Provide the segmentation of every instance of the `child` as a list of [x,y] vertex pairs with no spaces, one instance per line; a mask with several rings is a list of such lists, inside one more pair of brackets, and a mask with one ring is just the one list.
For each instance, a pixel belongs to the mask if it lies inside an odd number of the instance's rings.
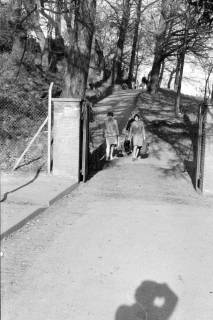
[[139,151],[143,144],[145,140],[145,131],[143,122],[140,119],[139,115],[135,113],[134,120],[131,124],[130,131],[130,137],[132,138],[133,144],[133,152],[132,159],[133,161],[137,159]]
[[141,87],[144,92],[145,88],[146,90],[148,86],[148,81],[144,75],[142,78],[141,85]]
[[124,148],[126,153],[129,154],[131,153],[133,148],[132,143],[132,139],[130,137],[130,133],[129,135],[130,131],[131,125],[134,120],[134,116],[135,114],[136,113],[132,112],[129,119],[128,120],[128,121],[125,128],[125,132],[126,136],[124,144]]
[[107,115],[107,120],[105,121],[105,125],[104,132],[106,140],[106,160],[112,160],[113,158],[114,147],[118,144],[118,140],[119,132],[117,120],[114,119],[114,117],[113,112],[108,112]]
[[126,146],[125,150],[127,154],[128,154],[132,153],[133,149],[132,137],[131,139],[130,134],[130,130],[132,122],[134,122],[134,121],[135,114],[137,114],[138,110],[133,110],[135,111],[131,112],[130,118],[129,118],[125,128],[126,134],[125,146]]

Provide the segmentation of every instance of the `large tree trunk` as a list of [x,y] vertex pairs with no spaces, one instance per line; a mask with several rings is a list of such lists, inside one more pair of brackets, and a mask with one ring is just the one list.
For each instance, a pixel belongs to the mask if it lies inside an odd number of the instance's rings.
[[14,30],[13,35],[12,55],[12,58],[15,60],[13,61],[20,60],[23,53],[24,47],[24,40],[26,37],[26,32],[20,23],[20,22],[22,18],[22,7],[21,0],[18,0],[12,4],[10,15],[8,18]]
[[161,64],[164,61],[163,46],[165,39],[168,24],[165,20],[166,13],[167,7],[167,1],[169,0],[162,0],[161,9],[161,15],[158,28],[158,32],[156,36],[155,50],[155,54],[152,67],[150,74],[150,80],[148,86],[148,91],[151,93],[155,93],[158,89],[159,79]]
[[128,83],[130,87],[133,80],[133,76],[135,64],[136,54],[138,39],[139,23],[140,25],[141,10],[142,0],[138,0],[137,5],[137,14],[135,23],[134,32],[132,48],[130,63],[129,69],[128,82]]
[[213,102],[213,85],[212,83],[211,95],[210,100],[212,104]]
[[55,36],[56,40],[58,37],[60,40],[61,36],[61,19],[62,13],[61,15],[62,2],[64,1],[60,0],[56,0],[56,6],[55,23],[56,23],[55,26]]
[[123,14],[121,24],[119,30],[119,36],[117,44],[117,48],[115,56],[113,63],[112,82],[112,84],[116,83],[118,84],[122,83],[123,69],[122,71],[123,53],[125,40],[129,21],[130,13],[130,0],[124,0],[123,10]]
[[148,86],[148,91],[152,94],[156,93],[158,89],[159,81],[159,77],[161,68],[162,58],[161,56],[155,56],[150,75],[150,80]]
[[92,42],[94,31],[94,26],[96,11],[96,0],[77,0],[75,6],[75,15],[74,36],[73,38],[74,42],[69,49],[67,57],[67,65],[64,84],[63,93],[63,97],[79,97],[83,98],[85,94],[87,82],[91,52]]
[[170,89],[171,87],[171,83],[173,79],[174,74],[176,71],[175,67],[174,70],[173,68],[170,72],[169,79],[167,84],[167,88]]
[[185,52],[181,54],[180,59],[180,67],[178,79],[177,88],[177,92],[175,104],[175,114],[178,115],[179,115],[180,109],[181,90],[181,86],[182,82],[183,71],[185,56]]
[[139,52],[139,47],[137,44],[136,55],[136,62],[135,77],[136,82],[137,80],[139,67],[140,67],[142,60],[141,58],[139,62],[139,56],[138,58]]
[[175,74],[174,89],[177,93],[177,91],[179,80],[180,75],[181,63],[181,57],[179,53],[178,53],[177,57],[177,61]]
[[187,14],[186,16],[186,20],[185,29],[184,33],[183,46],[181,50],[180,57],[180,68],[178,80],[177,92],[175,104],[175,114],[179,116],[180,110],[181,90],[181,86],[182,82],[183,72],[185,57],[187,46],[187,42],[189,27],[189,18]]
[[159,78],[158,87],[161,87],[161,82],[162,84],[163,77],[165,66],[165,61],[162,61],[160,72]]
[[48,57],[49,55],[48,40],[45,35],[41,27],[41,23],[40,10],[41,8],[38,6],[36,1],[28,0],[22,0],[26,11],[30,18],[32,24],[32,28],[35,33],[40,46],[41,52],[41,65],[44,70],[48,69],[49,65],[49,61]]

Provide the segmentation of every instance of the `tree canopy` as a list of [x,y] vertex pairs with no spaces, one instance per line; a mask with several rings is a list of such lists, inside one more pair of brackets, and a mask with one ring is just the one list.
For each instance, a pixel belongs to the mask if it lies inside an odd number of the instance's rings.
[[212,51],[213,7],[213,1],[207,0],[50,0],[0,0],[0,7],[0,57],[2,92],[14,86],[14,79],[19,79],[20,84],[31,77],[32,83],[37,76],[47,85],[54,79],[58,87],[58,94],[65,96],[84,96],[87,90],[100,87],[105,83],[109,85],[126,85],[131,88],[133,82],[137,79],[140,68],[150,65],[149,82],[148,90],[152,93],[156,92],[161,84],[165,73],[170,74],[170,89],[173,76],[175,76],[175,89],[180,91],[184,62],[186,56],[203,65],[203,59],[211,61],[209,56]]

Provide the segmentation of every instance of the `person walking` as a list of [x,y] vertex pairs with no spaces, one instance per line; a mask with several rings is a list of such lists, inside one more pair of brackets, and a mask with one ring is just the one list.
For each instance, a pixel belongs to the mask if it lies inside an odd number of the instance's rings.
[[127,122],[125,129],[125,137],[124,148],[126,153],[128,154],[132,153],[133,149],[132,139],[130,137],[130,131],[131,125],[134,120],[134,117],[137,112],[133,111],[134,112],[131,112],[130,116]]
[[147,89],[148,85],[148,81],[146,77],[144,76],[143,76],[141,81],[141,85],[142,91],[145,91]]
[[131,123],[130,132],[130,139],[132,139],[133,145],[133,150],[132,159],[133,161],[137,159],[138,157],[139,151],[140,149],[143,145],[145,141],[145,131],[143,122],[138,114],[135,114],[134,119],[135,120]]
[[114,148],[118,145],[119,132],[117,120],[115,118],[114,120],[114,115],[111,111],[107,113],[107,118],[105,122],[104,135],[105,135],[106,143],[106,160],[108,161],[113,159]]

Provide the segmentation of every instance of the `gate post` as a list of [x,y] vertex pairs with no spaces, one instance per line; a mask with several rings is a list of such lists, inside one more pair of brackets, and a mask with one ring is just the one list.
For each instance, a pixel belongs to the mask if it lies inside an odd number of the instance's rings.
[[203,193],[206,194],[213,194],[213,105],[208,105],[207,110],[206,118],[205,131],[205,142],[204,163],[204,168],[203,187]]
[[54,108],[53,115],[53,175],[57,175],[69,177],[73,179],[77,182],[79,182],[79,178],[80,146],[80,104],[81,100],[74,98],[52,98]]

